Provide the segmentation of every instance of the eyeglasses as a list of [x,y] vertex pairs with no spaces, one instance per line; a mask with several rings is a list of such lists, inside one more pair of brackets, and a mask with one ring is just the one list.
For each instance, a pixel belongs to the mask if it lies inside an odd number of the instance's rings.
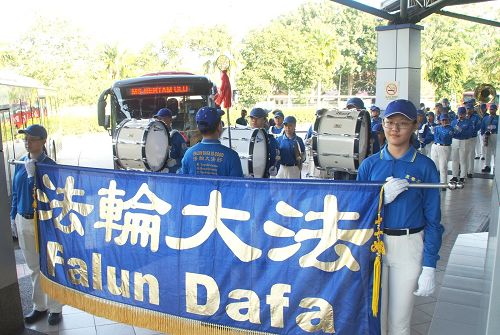
[[388,120],[384,120],[383,124],[385,128],[390,129],[408,129],[414,126],[412,122],[396,122]]

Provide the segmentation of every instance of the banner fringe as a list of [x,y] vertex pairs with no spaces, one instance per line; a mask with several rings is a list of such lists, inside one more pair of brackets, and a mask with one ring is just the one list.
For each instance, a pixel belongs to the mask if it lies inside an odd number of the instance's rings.
[[272,334],[269,333],[240,329],[188,319],[125,304],[114,302],[77,291],[52,281],[41,272],[41,285],[44,291],[54,299],[64,304],[77,308],[94,315],[110,319],[119,322],[166,333],[170,335],[194,334],[209,335],[236,335],[240,334],[263,335]]
[[381,258],[385,253],[385,249],[384,242],[380,239],[383,232],[381,229],[382,218],[381,214],[383,203],[383,194],[384,190],[383,185],[380,190],[377,217],[375,221],[376,229],[374,235],[376,238],[371,247],[371,251],[376,253],[376,257],[374,263],[373,275],[372,298],[372,314],[374,317],[378,317],[379,308],[379,304],[381,284]]

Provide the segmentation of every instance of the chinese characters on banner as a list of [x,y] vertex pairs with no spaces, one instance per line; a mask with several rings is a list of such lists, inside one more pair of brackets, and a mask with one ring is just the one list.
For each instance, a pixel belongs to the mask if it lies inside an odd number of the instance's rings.
[[41,263],[42,272],[47,279],[82,294],[168,315],[241,329],[284,334],[378,334],[378,320],[371,317],[371,281],[373,256],[370,250],[380,187],[363,184],[338,184],[326,181],[289,181],[249,179],[210,178],[46,165],[39,164],[37,173]]

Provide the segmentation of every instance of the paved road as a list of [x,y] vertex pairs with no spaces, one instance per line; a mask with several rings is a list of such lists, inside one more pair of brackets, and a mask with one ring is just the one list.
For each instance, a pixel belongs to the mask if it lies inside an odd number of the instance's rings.
[[113,168],[112,141],[110,136],[106,133],[94,133],[82,135],[70,136],[65,136],[63,142],[62,149],[58,155],[57,159],[59,164],[101,168]]

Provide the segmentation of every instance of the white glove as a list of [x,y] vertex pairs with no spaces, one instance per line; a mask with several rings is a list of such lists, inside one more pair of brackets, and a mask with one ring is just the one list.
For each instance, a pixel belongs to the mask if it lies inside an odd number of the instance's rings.
[[36,160],[34,159],[27,159],[29,160],[25,160],[25,168],[27,172],[28,177],[30,178],[34,176],[35,174],[35,164]]
[[408,189],[409,183],[406,179],[402,179],[398,178],[389,177],[385,180],[387,181],[384,185],[384,204],[388,204],[394,201],[394,200],[399,194]]
[[458,132],[461,132],[462,130],[460,126],[456,125],[454,129]]
[[414,295],[419,296],[428,296],[432,294],[434,292],[435,288],[435,268],[423,266],[422,271],[419,277],[418,282],[418,287],[417,291],[413,292]]
[[270,176],[274,176],[273,177],[277,175],[278,171],[276,167],[275,166],[271,166],[268,171],[269,171]]
[[170,167],[174,167],[177,163],[177,160],[172,158],[169,158],[167,161],[167,167],[172,168]]

